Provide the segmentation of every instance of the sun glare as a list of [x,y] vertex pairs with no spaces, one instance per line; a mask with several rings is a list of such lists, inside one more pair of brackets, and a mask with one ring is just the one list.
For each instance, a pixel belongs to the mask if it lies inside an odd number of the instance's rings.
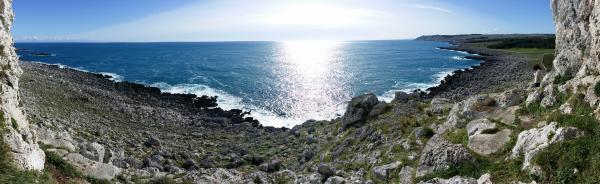
[[309,26],[332,27],[344,27],[348,26],[359,25],[363,18],[385,13],[379,11],[364,9],[358,9],[339,7],[317,4],[311,4],[309,5],[299,5],[289,6],[282,8],[270,13],[252,14],[253,18],[259,18],[264,24],[283,26]]

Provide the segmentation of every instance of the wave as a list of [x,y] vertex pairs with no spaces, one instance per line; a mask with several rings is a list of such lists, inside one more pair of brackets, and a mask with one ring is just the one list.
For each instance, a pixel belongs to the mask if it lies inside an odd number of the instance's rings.
[[105,72],[98,72],[98,74],[100,74],[105,75],[110,77],[109,80],[116,82],[120,82],[124,81],[124,78],[122,76],[115,73]]
[[466,58],[463,56],[454,56],[452,57],[451,58],[451,59],[459,61],[469,60],[473,60],[471,59]]
[[443,71],[436,73],[438,74],[433,75],[434,79],[434,81],[429,83],[415,83],[399,82],[394,85],[395,89],[386,91],[382,96],[378,96],[379,99],[387,102],[391,102],[394,98],[396,92],[400,91],[408,93],[414,92],[412,91],[416,90],[420,90],[424,91],[429,88],[434,87],[438,85],[448,76],[454,75],[453,74],[456,69],[452,69],[452,70]]
[[244,103],[242,98],[208,86],[199,84],[183,84],[171,85],[163,82],[159,82],[148,85],[150,86],[159,88],[164,92],[180,94],[194,94],[198,96],[206,95],[209,96],[218,96],[217,101],[219,107],[225,110],[238,109],[251,112],[251,114],[246,116],[252,117],[260,121],[263,126],[282,127],[290,128],[303,123],[307,120],[306,117],[283,117],[277,114],[276,112],[255,106],[250,104]]

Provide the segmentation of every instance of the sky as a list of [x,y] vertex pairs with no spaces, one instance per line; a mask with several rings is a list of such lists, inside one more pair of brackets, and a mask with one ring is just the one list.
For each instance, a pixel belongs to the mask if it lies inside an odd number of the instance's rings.
[[16,16],[12,31],[17,42],[158,42],[175,41],[179,42],[208,41],[274,41],[297,40],[366,40],[411,39],[421,35],[440,34],[460,34],[475,33],[488,34],[511,33],[554,33],[550,4],[548,0],[372,0],[195,0],[16,0],[13,5]]

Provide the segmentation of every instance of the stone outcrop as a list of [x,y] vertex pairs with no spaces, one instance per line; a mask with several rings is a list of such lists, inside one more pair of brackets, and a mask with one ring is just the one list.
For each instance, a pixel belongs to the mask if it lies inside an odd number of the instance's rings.
[[374,106],[375,106],[380,102],[374,94],[370,93],[371,94],[367,94],[355,97],[351,100],[346,109],[346,111],[342,119],[342,125],[345,127],[355,126],[359,126],[363,123],[370,113]]
[[417,169],[416,174],[417,178],[433,172],[442,170],[447,169],[451,166],[455,165],[472,163],[470,164],[476,164],[476,161],[466,148],[459,144],[453,144],[448,141],[439,135],[434,135],[428,142],[422,152]]
[[[524,170],[528,170],[532,173],[541,173],[539,167],[535,166],[531,162],[534,156],[538,153],[552,144],[566,140],[575,138],[580,137],[584,135],[583,131],[577,129],[572,127],[560,127],[560,129],[555,121],[549,124],[539,128],[534,128],[521,132],[518,136],[517,142],[513,148],[511,154],[509,158],[514,159],[518,158],[523,154],[524,158],[522,169]],[[540,124],[544,125],[544,123]]]
[[45,156],[43,151],[39,148],[35,134],[29,127],[29,124],[22,110],[19,106],[19,77],[23,73],[18,63],[18,57],[13,46],[13,38],[10,30],[13,22],[14,16],[12,8],[12,0],[2,0],[0,3],[0,65],[1,69],[0,76],[0,114],[1,112],[0,120],[6,130],[2,135],[4,143],[10,147],[14,163],[19,169],[36,170],[41,170],[44,168]]

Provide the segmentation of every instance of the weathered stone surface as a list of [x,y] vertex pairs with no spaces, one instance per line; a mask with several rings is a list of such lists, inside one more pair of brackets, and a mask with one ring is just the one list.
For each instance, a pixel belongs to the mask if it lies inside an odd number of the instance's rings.
[[324,184],[345,184],[346,182],[347,181],[343,178],[339,176],[332,176],[334,177],[329,177],[325,182]]
[[71,153],[65,156],[65,160],[69,163],[73,165],[85,175],[88,176],[99,179],[104,179],[111,180],[121,172],[122,170],[110,164],[103,163],[91,160],[85,157],[78,153]]
[[555,105],[557,102],[555,89],[554,91],[554,85],[551,84],[551,85],[546,86],[544,89],[543,95],[544,95],[541,101],[541,106],[545,108],[551,107]]
[[11,150],[13,163],[18,169],[35,170],[42,170],[44,167],[45,157],[44,153],[39,147],[37,137],[34,132],[29,128],[29,124],[22,110],[19,106],[19,78],[22,72],[18,62],[18,57],[13,46],[13,38],[10,31],[14,17],[12,6],[12,0],[0,0],[0,48],[0,66],[2,69],[3,80],[0,80],[0,110],[3,115],[3,122],[12,126],[7,126],[7,131],[2,135],[4,141]]
[[381,180],[387,180],[390,176],[391,172],[398,169],[401,165],[401,162],[397,161],[396,162],[388,164],[387,165],[377,166],[373,168],[373,172],[374,176]]
[[415,169],[409,166],[404,166],[401,170],[399,174],[398,175],[400,181],[398,182],[401,184],[412,184],[413,182],[413,174]]
[[537,103],[541,101],[542,97],[542,92],[537,90],[532,92],[531,92],[528,96],[526,100],[526,105],[528,106],[534,103]]
[[488,173],[485,174],[481,176],[479,176],[481,177],[477,179],[477,184],[493,184],[493,182],[491,180],[491,175]]
[[520,101],[522,100],[520,92],[516,89],[512,89],[504,92],[496,98],[496,100],[502,108],[503,107],[508,107],[517,105],[522,102]]
[[374,94],[370,93],[364,95],[358,96],[353,98],[346,108],[346,112],[342,118],[342,125],[345,127],[354,126],[358,126],[363,123],[374,106],[379,102],[377,98]]
[[32,129],[36,132],[38,137],[38,141],[39,141],[46,145],[49,145],[56,148],[61,148],[72,152],[76,150],[76,147],[73,142],[74,142],[71,136],[68,132],[64,131],[59,132],[55,132],[48,128],[44,127],[32,126]]
[[583,136],[584,132],[572,127],[557,127],[557,122],[553,122],[540,128],[534,128],[521,132],[519,135],[516,143],[512,150],[511,154],[508,158],[514,159],[519,158],[522,154],[524,158],[522,169],[525,170],[529,170],[531,173],[538,174],[541,172],[539,167],[532,165],[531,160],[537,153],[546,148],[550,145],[559,142],[569,139],[572,139]]
[[447,169],[453,165],[468,163],[476,164],[475,159],[471,155],[466,148],[459,144],[453,144],[443,138],[439,135],[434,135],[428,142],[423,150],[419,160],[419,162],[416,173],[416,177],[420,177],[432,172]]
[[441,114],[448,111],[452,108],[453,105],[449,99],[443,98],[433,98],[430,103],[431,105],[431,112],[437,114]]
[[103,162],[103,160],[105,156],[105,152],[106,152],[105,148],[101,145],[95,142],[93,143],[85,144],[80,151],[80,154],[89,159],[99,162]]
[[480,119],[474,120],[466,125],[469,139],[468,143],[468,147],[472,150],[479,154],[486,155],[497,152],[507,144],[510,140],[510,136],[512,131],[509,129],[498,130],[495,123],[491,122],[486,119]]

